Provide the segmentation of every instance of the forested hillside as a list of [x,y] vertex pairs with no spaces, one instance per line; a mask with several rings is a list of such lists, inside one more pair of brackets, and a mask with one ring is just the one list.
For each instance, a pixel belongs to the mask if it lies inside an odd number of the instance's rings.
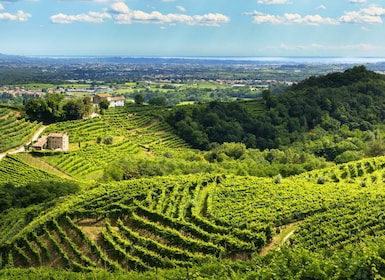
[[[193,146],[200,149],[207,149],[212,142],[243,142],[249,147],[261,149],[283,148],[296,142],[303,143],[312,140],[316,137],[327,134],[341,135],[341,131],[374,132],[383,121],[385,109],[385,76],[367,70],[364,66],[358,66],[341,73],[333,73],[319,77],[311,77],[289,88],[284,92],[278,95],[272,95],[267,91],[263,93],[263,100],[248,102],[237,102],[225,103],[213,102],[196,106],[177,108],[168,115],[166,119],[176,130],[177,134]],[[327,151],[330,147],[320,147],[318,154],[326,157],[330,160],[334,160],[340,153]],[[303,134],[309,132],[312,134]]]

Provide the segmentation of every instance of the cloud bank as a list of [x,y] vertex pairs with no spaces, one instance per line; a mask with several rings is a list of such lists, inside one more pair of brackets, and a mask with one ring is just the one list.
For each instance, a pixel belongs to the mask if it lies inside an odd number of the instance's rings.
[[107,13],[103,13],[91,12],[87,14],[69,15],[63,14],[61,13],[51,16],[50,19],[52,23],[61,24],[68,24],[76,22],[95,23],[100,23],[104,22],[104,19],[108,19],[112,17]]
[[[15,21],[24,22],[28,21],[28,19],[32,17],[32,15],[23,11],[20,10],[15,13],[0,13],[0,21]],[[4,10],[4,8],[0,3],[0,10]]]
[[225,23],[229,22],[231,18],[219,13],[211,13],[200,15],[194,15],[190,16],[185,14],[186,10],[184,7],[180,6],[175,7],[182,13],[172,13],[164,14],[158,11],[147,12],[139,10],[130,9],[124,2],[119,1],[112,3],[108,11],[101,13],[93,12],[71,15],[60,13],[54,15],[50,17],[51,23],[62,24],[68,24],[77,22],[92,23],[101,23],[108,19],[112,19],[117,24],[131,24],[135,23],[144,24],[168,24],[173,25],[179,23],[184,23],[193,26],[201,26],[218,27]]
[[262,13],[262,12],[255,11],[250,13],[245,13],[245,15],[252,16],[254,24],[262,24],[266,23],[273,24],[304,24],[309,25],[332,24],[339,24],[338,20],[331,18],[325,18],[317,14],[315,15],[311,15],[301,16],[300,14],[286,13],[283,15],[274,15]]
[[[290,13],[286,13],[282,15],[276,15],[264,13],[257,11],[249,12],[244,14],[244,15],[253,17],[252,18],[253,23],[258,24],[294,24],[317,25],[326,24],[330,25],[334,25],[343,23],[362,24],[379,24],[383,23],[383,17],[385,17],[385,8],[375,5],[370,5],[369,7],[361,9],[356,11],[352,11],[344,12],[344,15],[338,18],[323,17],[319,14],[311,15],[307,15],[303,16],[299,14]],[[362,0],[353,0],[357,3]]]

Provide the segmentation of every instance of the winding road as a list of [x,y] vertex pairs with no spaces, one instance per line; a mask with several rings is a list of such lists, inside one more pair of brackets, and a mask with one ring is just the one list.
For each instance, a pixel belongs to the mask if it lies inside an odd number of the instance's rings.
[[7,151],[0,153],[0,160],[8,154],[12,154],[24,152],[25,150],[25,145],[28,145],[33,142],[37,140],[41,134],[46,128],[45,124],[36,131],[31,140],[31,141],[28,142],[15,148],[7,150]]

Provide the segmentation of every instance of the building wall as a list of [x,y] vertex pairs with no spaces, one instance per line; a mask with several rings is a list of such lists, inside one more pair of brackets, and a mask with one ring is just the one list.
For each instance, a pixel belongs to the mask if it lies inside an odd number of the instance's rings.
[[67,151],[69,150],[69,138],[67,134],[64,134],[62,138],[62,150]]
[[48,136],[47,147],[48,149],[57,150],[55,149],[60,149],[66,151],[68,151],[69,147],[69,143],[68,136],[67,134],[65,134],[58,136],[54,136],[50,135]]
[[124,100],[112,100],[110,103],[110,107],[124,107],[125,105],[125,104]]

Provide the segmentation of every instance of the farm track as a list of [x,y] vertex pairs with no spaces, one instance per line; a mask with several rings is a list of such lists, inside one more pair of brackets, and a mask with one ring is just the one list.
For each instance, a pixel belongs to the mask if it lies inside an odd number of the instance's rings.
[[274,236],[269,244],[268,244],[263,248],[262,249],[259,254],[263,256],[267,255],[270,251],[277,249],[278,249],[283,246],[288,242],[290,238],[295,232],[295,231],[300,224],[300,222],[296,222],[280,227],[280,229],[281,233]]

